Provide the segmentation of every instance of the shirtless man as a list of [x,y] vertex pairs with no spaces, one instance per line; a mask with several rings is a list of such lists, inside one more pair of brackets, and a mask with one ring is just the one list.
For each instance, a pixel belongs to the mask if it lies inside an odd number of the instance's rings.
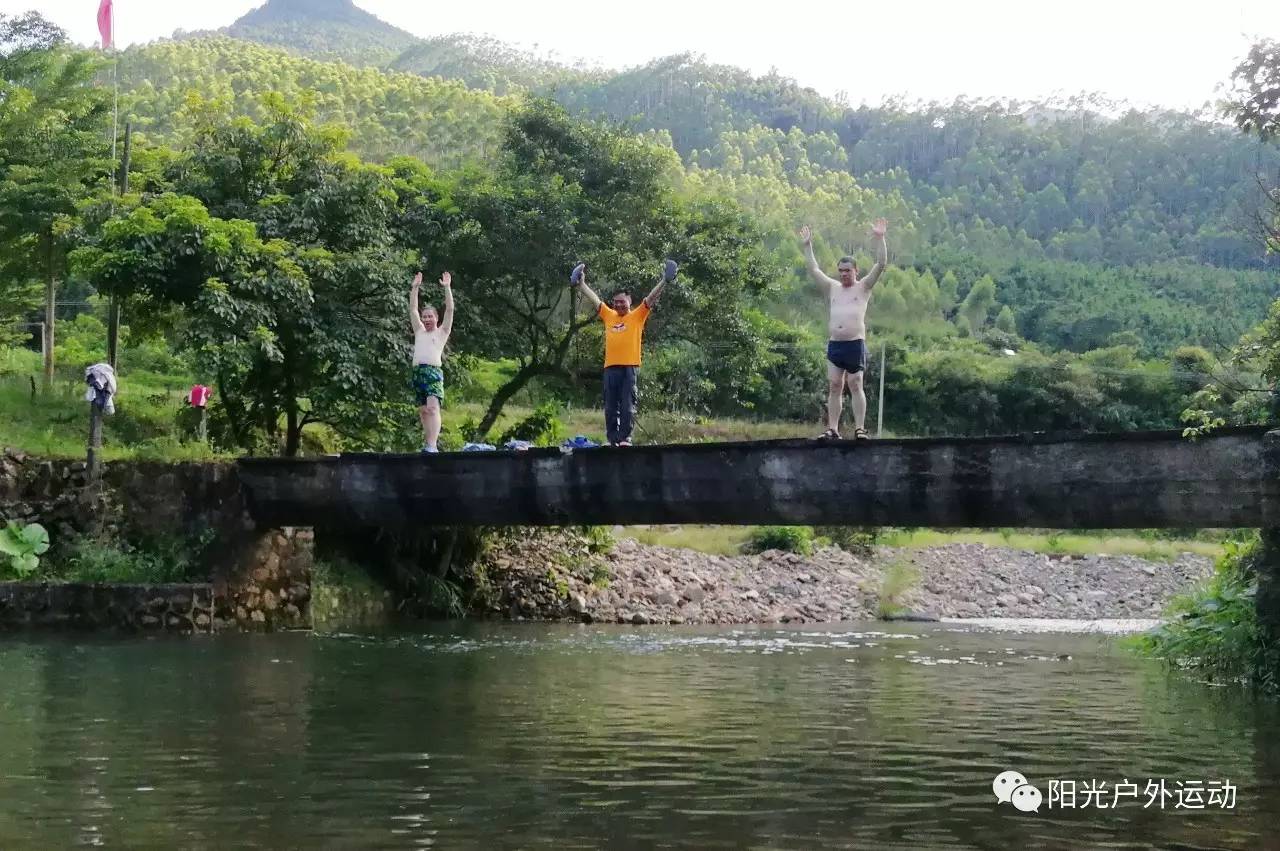
[[854,439],[866,440],[869,436],[865,428],[866,403],[863,382],[867,361],[865,317],[872,289],[887,265],[886,220],[882,218],[875,222],[871,232],[876,240],[876,261],[866,276],[859,278],[855,260],[847,255],[838,264],[839,281],[829,278],[820,269],[813,253],[811,228],[805,225],[800,232],[809,273],[822,290],[829,303],[829,341],[827,350],[829,387],[826,431],[821,435],[821,439],[839,439],[839,425],[844,387],[850,390],[855,426]]

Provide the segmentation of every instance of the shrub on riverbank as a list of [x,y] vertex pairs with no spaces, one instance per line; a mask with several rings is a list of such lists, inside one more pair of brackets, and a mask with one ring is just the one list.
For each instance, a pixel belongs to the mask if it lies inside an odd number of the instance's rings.
[[156,539],[141,545],[131,545],[119,542],[106,543],[89,539],[78,540],[62,563],[51,565],[49,579],[68,582],[130,584],[165,584],[207,580],[208,576],[201,563],[200,557],[211,539],[206,536],[192,541],[175,538]]
[[744,552],[751,554],[774,550],[796,553],[807,556],[813,553],[814,537],[812,528],[805,526],[764,526],[754,530],[743,548]]
[[903,603],[904,596],[918,585],[920,578],[920,570],[911,560],[897,559],[886,566],[882,575],[877,602],[877,618],[887,618],[902,614],[906,609]]
[[1258,625],[1255,603],[1257,580],[1254,562],[1262,548],[1256,535],[1252,541],[1228,543],[1226,554],[1218,560],[1213,575],[1195,590],[1174,600],[1169,609],[1167,623],[1136,640],[1139,651],[1164,660],[1174,667],[1193,670],[1217,681],[1246,683],[1267,692],[1280,692],[1280,647],[1265,638]]
[[869,556],[873,553],[885,530],[878,527],[838,526],[818,526],[813,529],[819,545],[828,543],[852,554]]

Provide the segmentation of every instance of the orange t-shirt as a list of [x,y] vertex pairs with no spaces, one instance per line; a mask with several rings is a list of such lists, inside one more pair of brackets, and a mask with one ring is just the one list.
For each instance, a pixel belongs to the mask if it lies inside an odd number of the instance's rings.
[[610,307],[602,303],[598,313],[604,324],[605,348],[605,366],[641,366],[642,337],[644,326],[650,314],[649,306],[643,302],[631,310],[625,316],[621,316]]

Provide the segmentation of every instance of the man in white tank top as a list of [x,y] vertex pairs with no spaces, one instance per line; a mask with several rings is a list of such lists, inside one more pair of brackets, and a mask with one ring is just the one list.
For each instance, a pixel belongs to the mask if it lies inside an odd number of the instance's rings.
[[869,436],[865,428],[866,403],[863,382],[867,361],[865,316],[873,288],[887,264],[886,219],[880,218],[871,229],[876,241],[876,261],[868,274],[859,279],[855,259],[846,255],[838,264],[839,281],[828,277],[820,269],[813,253],[811,229],[807,225],[802,228],[800,234],[810,275],[823,291],[829,304],[828,387],[827,428],[821,437],[825,439],[838,439],[844,387],[848,386],[851,396],[855,428],[855,439],[866,440]]
[[441,408],[444,398],[444,378],[442,370],[442,354],[451,332],[454,310],[450,273],[446,271],[439,280],[444,293],[444,312],[442,320],[433,305],[428,304],[419,309],[419,291],[423,275],[419,272],[413,279],[410,296],[410,313],[414,336],[412,380],[424,435],[423,453],[438,452],[437,443],[441,428]]

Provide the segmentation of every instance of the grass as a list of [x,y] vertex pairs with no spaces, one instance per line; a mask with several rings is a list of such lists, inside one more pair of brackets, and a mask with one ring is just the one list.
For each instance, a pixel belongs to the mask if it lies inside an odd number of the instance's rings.
[[[42,366],[40,353],[19,348],[0,348],[0,446],[10,446],[46,457],[78,458],[84,456],[88,429],[88,412],[81,369],[59,367],[52,390],[46,394],[41,387]],[[122,359],[121,386],[116,403],[117,413],[104,419],[102,458],[108,459],[199,460],[219,457],[209,446],[183,438],[175,421],[194,378],[178,369],[163,371],[128,366],[131,352],[126,350]],[[645,443],[678,443],[766,439],[813,436],[816,427],[811,424],[694,417],[657,411],[646,412],[642,407],[636,423],[636,440]],[[457,431],[465,422],[478,423],[488,406],[478,401],[450,401],[445,408],[445,448],[461,448],[462,438]],[[599,408],[565,408],[560,418],[567,436],[582,434],[598,442],[604,442],[603,413]],[[522,393],[518,403],[509,403],[490,434],[497,436],[533,412],[536,400]],[[479,382],[488,386],[500,378],[503,365],[481,363]],[[61,363],[77,363],[85,359],[78,348],[62,357]],[[35,379],[37,392],[32,396],[31,380]]]
[[318,559],[312,567],[312,591],[311,612],[318,629],[342,629],[359,626],[379,626],[387,623],[395,611],[395,602],[392,594],[366,570],[345,559]]
[[707,554],[728,556],[741,554],[743,546],[750,537],[753,527],[709,526],[652,526],[624,528],[622,535],[633,538],[643,544],[688,549]]
[[[1131,555],[1158,562],[1171,561],[1184,551],[1216,559],[1223,551],[1223,542],[1195,539],[1153,540],[1136,533],[1099,535],[1053,532],[1035,532],[918,529],[914,530],[888,530],[879,540],[880,545],[905,549],[922,549],[961,543],[978,543],[990,546],[1029,550],[1052,555]],[[639,526],[625,529],[624,534],[644,544],[683,548],[714,555],[737,555],[753,533],[755,527],[709,526]]]
[[880,543],[886,546],[909,549],[922,549],[958,543],[976,543],[994,547],[1021,549],[1052,555],[1129,555],[1160,562],[1171,561],[1185,551],[1215,559],[1223,553],[1222,542],[1193,539],[1155,540],[1136,534],[1118,534],[1097,535],[1064,532],[951,530],[914,529],[892,531],[881,537]]
[[150,541],[146,547],[128,548],[86,540],[79,542],[62,563],[49,563],[45,574],[38,579],[69,582],[100,583],[147,584],[204,581],[209,577],[198,567],[199,553],[211,542],[207,536],[197,540],[187,541],[171,538]]
[[[82,375],[78,370],[59,370],[49,393],[40,388],[42,371],[39,353],[18,349],[0,349],[0,446],[10,446],[47,457],[82,458],[86,450],[89,417]],[[215,457],[208,445],[180,440],[176,419],[192,381],[188,376],[137,369],[122,377],[115,414],[104,418],[102,456],[108,460],[143,458],[170,460],[194,460]],[[37,392],[32,396],[31,379],[36,380]]]
[[316,559],[313,565],[311,574],[313,589],[322,587],[332,590],[379,597],[387,590],[370,575],[369,571],[343,558]]

